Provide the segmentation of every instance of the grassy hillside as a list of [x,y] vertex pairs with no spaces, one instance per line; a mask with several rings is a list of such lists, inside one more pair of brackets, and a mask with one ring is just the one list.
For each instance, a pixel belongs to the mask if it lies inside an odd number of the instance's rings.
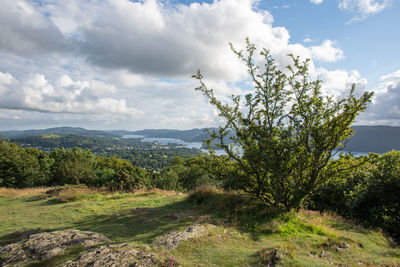
[[108,132],[97,130],[87,130],[83,128],[77,127],[54,127],[56,128],[40,129],[41,130],[34,129],[30,130],[12,131],[0,131],[0,135],[7,138],[19,137],[28,136],[48,134],[65,135],[76,135],[92,137],[119,137],[119,135]]
[[[395,247],[384,235],[376,231],[361,228],[334,215],[305,211],[274,216],[258,208],[250,206],[243,196],[232,193],[225,193],[210,189],[199,190],[190,196],[170,191],[138,191],[134,193],[108,193],[81,188],[65,188],[60,190],[38,189],[17,190],[13,189],[0,189],[0,246],[17,241],[19,236],[29,232],[68,229],[86,230],[104,234],[116,243],[127,242],[139,247],[145,247],[164,258],[173,257],[183,266],[265,266],[269,263],[271,251],[279,253],[279,264],[286,266],[329,266],[333,265],[366,266],[400,266],[400,249]],[[208,223],[216,225],[207,236],[182,242],[176,250],[170,252],[153,244],[156,239],[175,230],[181,230],[195,223]]]
[[[110,139],[120,137],[124,135],[140,135],[144,137],[159,138],[171,138],[180,139],[187,142],[200,142],[210,137],[206,129],[177,130],[167,129],[147,129],[139,131],[134,131],[116,130],[110,131],[88,130],[77,127],[59,127],[40,130],[10,131],[0,131],[0,135],[4,137],[23,141],[24,137],[28,137],[44,135],[48,138],[68,135],[76,135],[97,138]],[[346,144],[345,150],[351,152],[371,152],[382,153],[400,149],[400,127],[392,126],[352,126],[355,131],[354,135]],[[229,138],[226,138],[226,142],[230,142]],[[211,127],[211,130],[216,129]]]

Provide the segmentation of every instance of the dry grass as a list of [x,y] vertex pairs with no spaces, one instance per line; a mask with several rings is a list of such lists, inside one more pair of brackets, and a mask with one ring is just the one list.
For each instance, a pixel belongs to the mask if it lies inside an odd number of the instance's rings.
[[47,197],[57,197],[58,202],[63,203],[74,201],[85,198],[92,195],[97,194],[104,192],[104,190],[99,189],[89,188],[85,186],[63,186],[61,187],[57,187],[47,191],[46,193]]
[[[55,197],[59,198],[60,202],[67,202],[71,201],[76,200],[81,196],[85,195],[102,194],[114,194],[117,192],[111,192],[101,188],[89,188],[85,186],[70,186],[66,186],[58,187],[46,187],[28,188],[20,189],[8,188],[0,187],[0,197],[21,197],[32,196],[45,195],[48,197]],[[131,193],[140,196],[146,197],[154,194],[159,194],[173,196],[173,195],[182,194],[175,191],[170,191],[158,189],[137,189],[139,190],[127,191],[118,193]]]
[[33,188],[19,189],[7,188],[1,187],[0,190],[0,197],[15,197],[34,196],[43,194],[47,191],[52,189],[54,188],[48,187]]

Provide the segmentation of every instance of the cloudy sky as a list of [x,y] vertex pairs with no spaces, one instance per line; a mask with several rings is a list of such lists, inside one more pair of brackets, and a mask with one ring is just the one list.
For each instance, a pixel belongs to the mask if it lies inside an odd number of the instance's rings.
[[365,113],[357,119],[357,125],[400,125],[400,15],[400,2],[396,0],[211,0],[204,1],[184,0],[146,0],[142,1],[112,0],[0,0],[0,130],[40,128],[59,126],[78,126],[90,129],[120,129],[135,130],[147,128],[163,128],[186,129],[215,126],[219,123],[215,111],[208,105],[203,96],[193,89],[198,85],[191,77],[199,68],[207,79],[207,83],[221,97],[233,94],[243,94],[249,90],[244,67],[229,49],[229,41],[237,48],[243,48],[246,36],[259,47],[269,49],[279,65],[289,64],[288,53],[311,59],[311,75],[323,79],[325,93],[339,97],[347,92],[352,83],[356,83],[358,92],[375,90],[374,100]]

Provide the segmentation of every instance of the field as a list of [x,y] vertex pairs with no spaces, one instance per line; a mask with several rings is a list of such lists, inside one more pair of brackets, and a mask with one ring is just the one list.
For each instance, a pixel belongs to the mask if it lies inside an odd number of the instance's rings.
[[[316,212],[303,210],[298,212],[274,216],[254,207],[250,207],[241,195],[234,193],[228,193],[209,188],[200,189],[190,195],[169,191],[153,190],[128,193],[110,193],[78,187],[15,190],[13,189],[0,189],[0,246],[15,242],[23,235],[28,233],[66,229],[73,229],[97,232],[106,236],[116,243],[130,243],[137,247],[146,249],[166,259],[173,257],[183,266],[266,266],[271,263],[271,251],[278,253],[277,263],[284,266],[330,266],[334,265],[365,266],[400,266],[400,250],[393,242],[378,231],[362,228],[333,214],[320,214]],[[153,244],[156,239],[173,231],[180,231],[195,223],[215,225],[206,236],[184,241],[172,252]]]

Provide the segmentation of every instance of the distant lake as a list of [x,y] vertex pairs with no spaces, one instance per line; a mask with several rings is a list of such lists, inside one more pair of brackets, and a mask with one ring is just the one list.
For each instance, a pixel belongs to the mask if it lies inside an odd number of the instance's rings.
[[[169,143],[178,144],[184,146],[188,148],[200,149],[204,152],[208,152],[208,150],[202,148],[202,142],[186,142],[180,139],[170,138],[162,138],[144,137],[140,135],[125,135],[121,137],[124,138],[140,138],[142,143],[143,142],[154,142],[158,143],[162,145],[168,145]],[[226,153],[222,150],[215,150],[216,155],[222,155]]]
[[[182,145],[188,148],[193,148],[202,150],[204,152],[208,152],[208,150],[202,148],[202,143],[200,142],[186,142],[180,139],[170,138],[156,138],[144,137],[140,135],[125,135],[121,137],[124,138],[140,138],[142,142],[154,142],[158,143],[162,145],[168,145],[168,143],[172,143]],[[343,151],[343,153],[348,154],[352,153],[351,154],[356,157],[364,156],[368,156],[368,152],[355,152]],[[222,155],[226,154],[224,150],[215,150],[216,155]],[[339,153],[334,156],[335,159],[339,158]]]

